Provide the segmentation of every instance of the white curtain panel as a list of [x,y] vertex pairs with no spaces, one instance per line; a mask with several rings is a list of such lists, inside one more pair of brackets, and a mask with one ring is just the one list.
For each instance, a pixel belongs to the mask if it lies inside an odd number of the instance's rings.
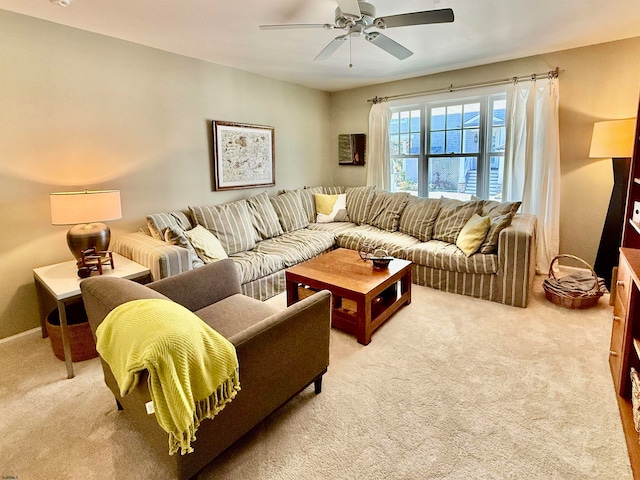
[[366,185],[385,190],[390,190],[390,163],[389,140],[389,126],[391,118],[391,110],[387,102],[374,103],[370,111],[369,118],[368,153],[367,174]]
[[535,81],[513,84],[507,89],[508,128],[505,155],[503,194],[504,200],[511,201],[522,200],[522,212],[534,214],[538,217],[537,258],[536,272],[543,274],[547,273],[550,263],[559,252],[560,171],[558,106],[559,102],[559,85],[557,79],[541,79]]

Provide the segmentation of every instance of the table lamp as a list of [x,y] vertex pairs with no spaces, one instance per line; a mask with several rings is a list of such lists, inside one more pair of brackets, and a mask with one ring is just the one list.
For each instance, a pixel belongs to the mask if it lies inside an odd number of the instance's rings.
[[103,222],[122,218],[120,196],[120,190],[113,190],[93,191],[86,190],[78,192],[59,192],[50,194],[51,216],[52,225],[74,225],[67,233],[67,243],[76,260],[80,260],[82,256],[82,251],[93,247],[98,251],[107,251],[110,240],[110,229]]
[[621,244],[624,220],[625,202],[630,170],[630,160],[633,153],[635,125],[635,119],[626,119],[596,122],[594,125],[589,158],[612,158],[614,184],[595,262],[594,269],[599,276],[604,278],[607,289],[611,287],[612,268],[617,265],[618,257],[618,248]]

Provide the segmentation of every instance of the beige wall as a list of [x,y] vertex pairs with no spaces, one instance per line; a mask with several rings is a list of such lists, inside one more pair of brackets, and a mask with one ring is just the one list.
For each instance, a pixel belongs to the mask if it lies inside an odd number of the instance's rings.
[[72,259],[64,241],[67,227],[50,225],[48,193],[88,187],[121,189],[123,220],[108,223],[114,235],[143,227],[145,214],[200,204],[214,204],[259,193],[261,189],[211,192],[211,120],[223,120],[275,126],[276,146],[276,187],[268,189],[270,195],[280,189],[332,181],[328,166],[329,150],[329,93],[290,84],[11,13],[0,10],[0,206],[5,224],[0,240],[0,339],[39,325],[31,268]]
[[[611,160],[595,160],[588,158],[593,123],[600,120],[636,117],[640,84],[640,37],[629,40],[614,42],[444,73],[334,93],[331,98],[331,148],[333,165],[337,165],[337,134],[368,132],[369,104],[366,99],[445,88],[450,85],[463,85],[530,74],[560,68],[560,135],[562,184],[560,230],[560,252],[577,255],[593,265],[613,184]],[[335,166],[333,184],[358,185],[366,182],[366,168],[354,166]]]

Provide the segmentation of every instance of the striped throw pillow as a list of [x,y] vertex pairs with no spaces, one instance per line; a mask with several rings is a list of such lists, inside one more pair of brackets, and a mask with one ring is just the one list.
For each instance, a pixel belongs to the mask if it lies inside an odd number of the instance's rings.
[[270,199],[282,227],[285,233],[307,227],[309,223],[308,217],[303,208],[298,191],[289,191],[271,198]]
[[345,193],[345,187],[343,186],[335,186],[329,187],[325,186],[324,188],[323,186],[323,192],[319,192],[319,193],[330,194],[330,195],[339,194]]
[[247,202],[253,225],[258,235],[259,240],[264,240],[284,234],[277,215],[269,198],[266,192],[262,193],[248,199]]
[[219,240],[207,229],[200,225],[187,232],[186,230],[185,235],[191,243],[201,259],[206,263],[213,263],[217,261],[228,257]]
[[189,207],[192,215],[198,225],[201,225],[213,233],[220,241],[224,249],[228,255],[249,250],[255,247],[257,233],[253,225],[246,199],[234,202],[211,206],[205,206]]
[[441,207],[441,199],[421,198],[411,196],[400,218],[399,227],[399,231],[412,236],[423,242],[431,240],[433,233],[435,222]]
[[490,221],[490,227],[485,239],[480,247],[479,252],[485,254],[495,253],[497,250],[500,232],[511,224],[513,217],[512,213],[505,213],[507,214],[495,216],[489,215]]
[[167,243],[185,248],[189,251],[191,260],[192,268],[197,268],[204,265],[204,263],[194,248],[186,234],[185,230],[178,226],[169,226],[164,231],[164,239]]
[[317,213],[314,196],[316,193],[321,194],[323,193],[323,186],[317,186],[315,187],[306,187],[303,189],[298,190],[303,208],[307,216],[309,223],[315,222]]
[[350,187],[345,189],[347,211],[350,221],[358,225],[365,223],[368,217],[368,213],[372,200],[375,187],[371,186],[366,186],[362,187]]
[[169,227],[179,227],[184,230],[188,230],[196,226],[192,223],[188,209],[183,211],[176,211],[152,214],[146,217],[148,227],[151,234],[156,239],[165,241],[165,230]]
[[368,213],[368,218],[366,223],[386,231],[393,232],[398,230],[401,215],[409,200],[409,194],[404,192],[392,193],[384,191],[375,191],[373,197]]
[[481,214],[484,201],[468,201],[464,202],[459,200],[453,199],[441,198],[441,209],[436,220],[434,227],[433,239],[455,244],[459,233],[474,213]]

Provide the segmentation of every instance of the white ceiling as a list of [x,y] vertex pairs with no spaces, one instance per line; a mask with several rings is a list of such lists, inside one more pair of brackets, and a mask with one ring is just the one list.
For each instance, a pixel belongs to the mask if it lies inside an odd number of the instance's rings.
[[343,32],[339,30],[310,29],[263,31],[257,27],[261,24],[299,23],[333,23],[336,0],[75,0],[66,8],[55,5],[48,0],[0,0],[0,8],[175,53],[328,91],[339,90],[587,45],[640,36],[640,0],[369,0],[377,8],[377,16],[452,7],[455,14],[455,23],[392,28],[385,31],[386,35],[413,51],[415,55],[401,61],[359,37],[352,40],[353,68],[349,68],[349,49],[347,41],[329,60],[314,63],[314,57],[335,37]]

